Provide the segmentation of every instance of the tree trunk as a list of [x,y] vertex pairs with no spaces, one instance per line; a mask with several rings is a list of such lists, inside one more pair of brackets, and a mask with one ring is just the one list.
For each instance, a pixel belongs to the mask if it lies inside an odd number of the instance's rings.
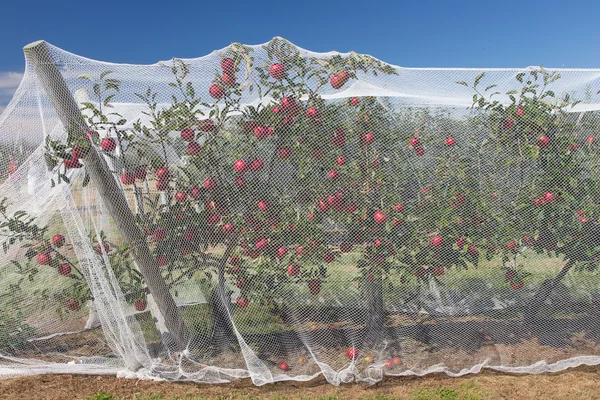
[[229,344],[234,343],[236,340],[233,323],[232,324],[231,300],[226,288],[225,275],[225,268],[228,260],[236,246],[237,242],[237,235],[229,244],[220,261],[218,267],[218,280],[216,285],[211,292],[209,299],[213,328],[211,339],[211,344],[214,345],[214,349],[217,354],[223,352]]
[[[150,251],[144,236],[137,225],[135,218],[120,188],[102,156],[97,151],[94,146],[90,146],[90,150],[83,160],[86,170],[101,196],[123,238],[130,247],[133,257],[137,263],[148,287],[154,297],[169,330],[173,334],[179,350],[186,349],[189,338],[189,332],[163,278],[158,265]],[[70,138],[76,137],[85,138],[88,127],[64,79],[55,64],[49,49],[44,41],[37,41],[25,47],[24,52],[29,63],[33,67],[44,90],[48,96]]]
[[84,330],[93,329],[100,327],[101,323],[97,313],[95,304],[93,300],[88,300],[87,304],[89,309],[88,316],[86,323],[84,327]]
[[551,294],[571,268],[575,265],[575,261],[569,259],[567,262],[559,273],[555,278],[544,281],[536,294],[535,294],[526,307],[525,314],[525,320],[528,321],[535,320],[537,314],[544,304],[546,300]]
[[377,277],[372,280],[366,279],[364,287],[364,293],[367,303],[366,330],[365,343],[369,345],[375,345],[381,342],[385,336],[385,321],[386,315],[383,298],[383,282],[381,277]]

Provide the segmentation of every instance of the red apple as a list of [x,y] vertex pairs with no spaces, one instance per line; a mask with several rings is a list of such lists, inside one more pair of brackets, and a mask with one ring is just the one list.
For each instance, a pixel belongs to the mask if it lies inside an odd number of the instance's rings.
[[389,369],[392,368],[393,368],[394,364],[393,365],[393,360],[389,360],[389,359],[385,361],[385,367]]
[[264,163],[262,159],[260,158],[255,158],[250,164],[250,169],[253,171],[258,171],[262,169],[264,165]]
[[257,250],[263,250],[267,248],[268,244],[268,240],[265,238],[260,238],[255,244],[255,246]]
[[358,105],[360,101],[359,98],[355,97],[351,98],[351,101],[350,101],[352,105]]
[[240,177],[236,177],[234,181],[234,182],[237,187],[241,187],[245,185],[245,181],[244,179]]
[[545,135],[543,135],[538,139],[537,144],[537,146],[540,148],[544,148],[548,146],[550,142],[549,138]]
[[330,171],[329,170],[328,175],[329,179],[334,180],[339,176],[339,174],[337,170],[334,169]]
[[479,254],[478,250],[477,249],[474,245],[469,245],[467,248],[467,252],[473,256],[478,256]]
[[432,237],[430,241],[431,245],[435,247],[438,247],[442,245],[443,241],[443,240],[442,236],[438,235],[437,235],[433,237]]
[[199,188],[197,187],[192,187],[189,192],[190,197],[196,200],[197,199],[199,198],[201,193]]
[[260,200],[262,201],[258,201],[257,204],[258,208],[262,211],[265,211],[269,209],[270,204],[269,202],[265,200]]
[[279,365],[279,369],[281,369],[283,371],[288,371],[289,369],[289,365],[287,363],[283,362],[282,361]]
[[52,259],[49,253],[39,253],[37,257],[37,262],[41,265],[49,265]]
[[550,203],[556,200],[556,199],[555,195],[551,192],[545,192],[544,195],[544,201],[548,203]]
[[278,149],[278,153],[281,159],[286,159],[290,157],[292,153],[292,149],[286,146],[283,146]]
[[234,225],[230,223],[227,223],[222,226],[222,231],[228,234],[230,234],[234,232],[235,231],[235,227]]
[[201,145],[199,143],[195,142],[191,142],[187,145],[186,152],[187,154],[191,156],[194,156],[199,155],[202,149]]
[[157,181],[156,184],[156,189],[159,191],[165,191],[167,189],[168,185],[166,182],[161,181]]
[[515,282],[511,281],[510,284],[510,285],[513,290],[517,290],[521,289],[524,285],[524,282],[521,280],[517,281],[519,282]]
[[187,193],[183,191],[178,191],[175,195],[175,201],[178,202],[183,202],[187,200]]
[[136,299],[133,304],[136,311],[140,312],[145,310],[147,306],[147,301],[144,299]]
[[243,297],[238,297],[236,301],[237,306],[240,308],[244,308],[248,306],[249,302],[247,298]]
[[353,359],[353,360],[357,359],[359,354],[359,350],[355,347],[351,347],[346,350],[346,355],[349,359]]
[[323,212],[327,212],[329,209],[329,205],[327,201],[323,199],[320,199],[318,202],[317,207],[319,211]]
[[211,132],[215,130],[216,126],[214,122],[210,119],[203,119],[198,125],[200,131],[205,132]]
[[283,109],[289,112],[296,112],[297,106],[297,104],[295,98],[291,97],[283,97],[281,100],[281,105]]
[[573,152],[579,148],[579,145],[576,143],[574,143],[572,144],[568,147],[568,150],[571,152]]
[[221,62],[220,64],[223,71],[229,73],[233,73],[235,70],[235,64],[233,59],[231,58],[224,58]]
[[338,157],[337,161],[336,161],[338,165],[344,165],[346,161],[346,158],[343,156],[339,156],[341,157]]
[[274,78],[275,79],[280,80],[284,78],[285,74],[285,69],[283,65],[279,63],[275,63],[270,66],[269,71],[270,76]]
[[58,273],[63,276],[68,276],[71,272],[72,270],[70,265],[66,263],[62,263],[58,268]]
[[595,142],[596,140],[595,136],[591,135],[589,136],[588,136],[586,140],[586,144],[591,144]]
[[63,161],[63,165],[68,169],[73,169],[80,168],[83,166],[79,161],[77,158],[74,157],[70,159],[64,159]]
[[433,275],[436,276],[441,276],[445,274],[445,271],[444,266],[438,266],[433,269]]
[[424,155],[424,149],[421,147],[415,149],[415,153],[417,156],[421,156]]
[[209,93],[212,97],[216,99],[220,99],[224,94],[224,90],[220,85],[215,83],[216,84],[212,84],[209,89]]
[[335,257],[333,253],[328,252],[324,254],[323,258],[326,263],[330,263],[334,261],[335,259]]
[[157,241],[161,241],[165,240],[166,236],[166,231],[165,229],[161,227],[157,227],[152,234],[154,240]]
[[367,145],[368,145],[374,142],[375,138],[373,134],[369,132],[362,135],[362,142]]
[[306,112],[306,116],[310,119],[315,119],[319,118],[320,114],[319,112],[316,108],[312,107],[310,108],[308,108]]
[[131,185],[135,183],[135,173],[133,172],[128,172],[126,171],[122,173],[120,179],[123,185]]
[[399,365],[401,364],[401,360],[399,356],[398,358],[397,356],[393,358],[392,361],[394,365]]
[[231,86],[235,85],[236,81],[236,77],[234,73],[230,73],[224,72],[221,77],[221,80],[225,86]]
[[204,181],[204,185],[205,189],[209,190],[213,190],[215,188],[217,184],[215,179],[213,178],[208,178]]
[[381,211],[376,211],[373,217],[375,222],[379,224],[384,224],[387,218],[385,214]]
[[80,304],[77,300],[73,298],[69,298],[66,303],[65,305],[68,311],[78,311],[80,308]]
[[208,216],[207,221],[209,225],[217,225],[220,221],[222,216],[216,213],[215,213]]
[[269,131],[267,128],[267,127],[261,125],[254,128],[253,133],[257,140],[262,140],[268,137],[269,135]]
[[514,240],[509,241],[506,245],[506,246],[509,250],[513,250],[515,249],[517,244],[516,243]]
[[165,181],[169,179],[170,177],[170,175],[168,169],[164,167],[157,169],[156,174],[157,178],[161,181]]
[[183,129],[180,134],[182,139],[185,141],[190,142],[194,140],[195,138],[195,133],[193,129],[187,128],[185,129]]
[[244,160],[238,159],[240,160],[236,160],[234,164],[234,168],[236,172],[242,174],[246,172],[248,168],[247,164]]
[[349,80],[350,76],[348,72],[347,71],[343,71],[334,75],[331,79],[331,86],[335,89],[339,89]]
[[445,144],[448,146],[453,146],[455,143],[455,138],[453,137],[449,137],[445,140]]
[[300,271],[300,265],[296,264],[290,264],[287,268],[287,272],[289,276],[295,277],[299,275]]
[[420,139],[418,137],[414,137],[409,140],[409,146],[415,148],[420,146]]
[[395,208],[398,212],[402,212],[404,211],[404,207],[403,204],[399,203],[394,206]]
[[103,244],[97,243],[94,244],[94,249],[97,254],[101,254],[110,252],[110,246],[108,242],[103,242]]
[[63,246],[65,242],[65,237],[61,234],[55,234],[52,238],[52,243],[55,247],[59,248]]
[[104,151],[109,152],[115,151],[116,147],[116,143],[114,139],[112,138],[105,138],[100,142],[100,146]]

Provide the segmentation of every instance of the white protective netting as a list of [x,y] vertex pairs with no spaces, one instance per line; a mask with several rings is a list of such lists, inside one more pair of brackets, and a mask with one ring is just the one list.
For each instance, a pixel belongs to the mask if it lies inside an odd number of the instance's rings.
[[262,46],[234,45],[197,59],[175,59],[151,65],[113,64],[86,59],[39,41],[25,48],[27,65],[23,81],[0,118],[1,182],[0,376],[55,372],[115,374],[145,378],[219,383],[249,376],[256,385],[283,380],[308,380],[321,374],[332,384],[353,381],[377,382],[385,375],[418,375],[442,371],[455,376],[488,368],[511,372],[538,373],[584,364],[600,364],[600,187],[599,174],[600,70],[504,69],[424,69],[395,67],[365,55],[309,52],[278,38]]

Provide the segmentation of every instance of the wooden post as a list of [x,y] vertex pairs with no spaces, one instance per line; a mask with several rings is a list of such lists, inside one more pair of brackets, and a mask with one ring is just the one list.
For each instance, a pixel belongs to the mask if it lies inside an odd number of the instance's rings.
[[[121,234],[130,247],[133,257],[138,265],[148,287],[165,319],[165,323],[168,329],[173,335],[179,350],[183,350],[187,347],[189,340],[189,333],[178,308],[161,274],[159,267],[148,246],[145,237],[137,225],[135,218],[120,187],[108,167],[103,157],[99,154],[94,146],[90,146],[90,150],[83,160],[91,181],[96,187]],[[55,64],[51,54],[45,41],[37,41],[24,47],[24,52],[29,64],[33,67],[43,88],[51,102],[70,137],[74,135],[85,138],[88,126],[64,79]]]

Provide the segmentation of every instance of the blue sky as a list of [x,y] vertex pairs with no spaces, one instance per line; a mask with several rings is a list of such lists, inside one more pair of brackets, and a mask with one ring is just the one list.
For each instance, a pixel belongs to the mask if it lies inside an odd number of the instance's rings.
[[150,63],[174,57],[198,57],[232,43],[261,44],[276,36],[281,36],[306,49],[317,51],[339,50],[367,53],[392,64],[409,67],[522,67],[532,65],[543,65],[547,67],[600,68],[600,0],[580,1],[535,0],[523,1],[452,0],[388,1],[321,0],[287,1],[168,1],[106,0],[99,2],[32,0],[21,1],[7,0],[0,7],[0,107],[5,105],[17,84],[24,67],[22,46],[35,40],[43,39],[66,50],[91,58],[107,61],[133,63]]

